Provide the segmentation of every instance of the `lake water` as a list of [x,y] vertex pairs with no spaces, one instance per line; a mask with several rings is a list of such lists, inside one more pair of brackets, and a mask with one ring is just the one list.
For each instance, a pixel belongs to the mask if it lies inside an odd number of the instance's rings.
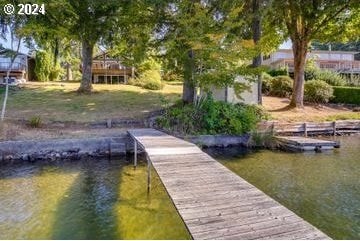
[[0,166],[0,239],[189,239],[190,237],[186,228],[166,192],[158,177],[153,173],[151,194],[147,195],[147,180],[146,167],[142,163],[135,171],[130,163],[123,160],[84,160],[86,161],[66,162],[54,164],[28,164],[5,166]]
[[[152,173],[152,187],[150,195],[147,194],[147,177],[145,164],[141,162],[136,171],[128,160],[83,160],[73,162],[41,163],[0,166],[0,239],[191,239],[188,232],[155,172]],[[341,148],[321,153],[288,153],[268,150],[250,151],[242,148],[210,149],[205,150],[230,169],[332,237],[338,239],[360,239],[360,136],[338,138],[341,142]]]
[[290,153],[266,150],[250,151],[242,148],[208,149],[207,152],[227,167],[266,193],[333,238],[338,239],[360,239],[360,135],[336,138],[341,141],[341,148],[320,153]]

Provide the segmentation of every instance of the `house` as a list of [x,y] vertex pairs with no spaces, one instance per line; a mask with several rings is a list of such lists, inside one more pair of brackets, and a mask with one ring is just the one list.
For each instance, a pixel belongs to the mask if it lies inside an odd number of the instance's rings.
[[[34,60],[32,57],[22,53],[19,53],[15,59],[12,66],[9,77],[9,79],[8,83],[12,85],[16,85],[22,83],[23,83],[29,80],[33,77]],[[8,49],[1,49],[0,52],[0,84],[5,84],[6,80],[7,72],[10,67],[11,63],[11,58],[10,53],[15,51],[13,51]],[[31,62],[30,65],[30,69],[29,66],[29,62]]]
[[[307,59],[314,59],[315,64],[320,68],[334,71],[344,75],[360,75],[360,55],[358,52],[344,51],[336,51],[314,50],[310,50],[307,55]],[[263,65],[268,66],[273,69],[279,69],[286,68],[290,73],[294,73],[294,60],[293,53],[292,49],[280,49],[268,55],[263,57]]]
[[129,78],[134,76],[134,67],[128,67],[122,64],[119,59],[111,58],[107,52],[102,53],[97,55],[93,58],[92,69],[92,82],[95,84],[117,84],[122,83],[126,84]]
[[[237,103],[254,104],[258,104],[259,102],[258,82],[251,82],[247,80],[243,77],[242,76],[238,76],[235,81],[240,83],[244,83],[248,88],[242,92],[239,96],[237,96],[233,87],[221,87],[223,88],[216,87],[212,87],[208,90],[211,92],[214,99],[220,101],[224,101],[230,103],[236,104]],[[203,95],[205,92],[201,90],[199,95]]]

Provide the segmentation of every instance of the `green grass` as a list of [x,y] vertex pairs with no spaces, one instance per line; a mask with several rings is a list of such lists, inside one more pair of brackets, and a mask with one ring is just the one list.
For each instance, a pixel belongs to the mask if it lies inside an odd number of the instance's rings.
[[163,108],[160,96],[162,96],[171,103],[177,101],[181,96],[181,86],[167,85],[162,90],[156,91],[152,91],[129,85],[94,85],[94,93],[90,95],[79,95],[76,91],[80,83],[28,83],[20,89],[10,91],[9,97],[7,117],[27,120],[34,116],[40,116],[42,120],[51,121],[66,121],[87,122],[104,120],[110,118],[114,119],[129,118],[142,118],[152,111]]
[[326,121],[330,121],[343,120],[359,120],[360,118],[360,112],[355,112],[351,113],[346,113],[333,115],[326,117]]

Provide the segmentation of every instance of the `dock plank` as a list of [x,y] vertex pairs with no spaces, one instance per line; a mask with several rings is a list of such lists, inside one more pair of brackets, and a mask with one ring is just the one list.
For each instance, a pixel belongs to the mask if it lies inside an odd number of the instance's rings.
[[127,132],[147,153],[148,159],[159,176],[182,219],[194,239],[330,239],[329,237],[295,214],[231,171],[202,151],[195,145],[153,129],[134,129]]
[[297,136],[276,136],[275,138],[277,142],[280,146],[285,148],[285,149],[297,151],[308,151],[323,150],[327,150],[340,147],[340,143],[337,141],[333,141],[318,139],[305,137]]

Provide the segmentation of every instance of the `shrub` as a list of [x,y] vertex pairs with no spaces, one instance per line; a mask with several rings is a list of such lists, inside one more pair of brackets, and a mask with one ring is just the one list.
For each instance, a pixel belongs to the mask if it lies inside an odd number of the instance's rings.
[[270,95],[280,97],[290,97],[292,93],[293,84],[293,80],[288,76],[278,76],[274,78],[273,78],[271,82],[270,93]]
[[273,69],[267,72],[269,75],[274,77],[279,76],[287,76],[288,74],[288,73],[287,69]]
[[154,90],[158,90],[162,88],[163,86],[161,80],[161,75],[160,73],[161,69],[161,65],[152,58],[150,57],[139,65],[138,70],[140,73],[139,77],[138,77],[134,79],[129,79],[128,84],[134,85],[142,87],[146,89]]
[[51,72],[52,64],[51,54],[47,51],[37,51],[35,57],[35,61],[36,63],[35,68],[35,72],[36,76],[39,81],[49,81],[49,77]]
[[182,77],[179,74],[174,71],[167,71],[169,72],[165,72],[162,77],[162,78],[164,81],[168,81],[169,82],[174,81],[179,82],[177,81],[182,81]]
[[346,85],[346,80],[339,74],[333,71],[329,70],[316,70],[314,74],[314,79],[324,81],[330,85],[335,86],[342,86]]
[[163,85],[161,81],[161,77],[159,72],[155,70],[147,70],[143,72],[140,77],[135,78],[131,78],[128,80],[128,84],[142,87],[143,88],[153,90],[158,90],[162,89]]
[[352,75],[354,76],[350,76],[344,77],[346,81],[346,86],[355,86],[359,87],[360,85],[360,75]]
[[329,100],[333,95],[333,89],[331,85],[330,85],[324,81],[320,80],[312,80],[306,82],[304,88],[304,99],[309,102],[318,103],[327,103]]
[[331,100],[331,102],[336,103],[340,103],[353,104],[360,105],[360,87],[333,87],[334,91],[334,96]]
[[338,73],[330,70],[327,70],[321,69],[315,65],[307,63],[306,67],[305,68],[305,80],[313,80],[313,79],[325,81],[327,83],[333,86],[341,86],[346,85],[346,79]]
[[41,117],[39,116],[34,116],[30,118],[29,122],[29,126],[33,128],[37,128],[41,127],[42,123]]
[[262,93],[266,95],[268,95],[270,92],[271,86],[271,82],[273,79],[273,77],[267,73],[263,73],[262,76]]
[[158,90],[162,88],[161,76],[159,71],[155,70],[146,70],[140,77],[140,82],[143,88],[153,90]]
[[60,75],[62,74],[63,70],[59,64],[57,65],[51,69],[49,75],[49,79],[50,81],[54,81],[59,80]]
[[173,132],[177,132],[183,134],[241,134],[249,132],[256,128],[256,124],[262,119],[267,117],[264,111],[258,107],[254,105],[232,104],[220,101],[214,101],[212,96],[202,98],[194,104],[190,105],[185,105],[180,103],[166,110],[163,116],[157,119],[157,123],[160,128],[163,128]]

